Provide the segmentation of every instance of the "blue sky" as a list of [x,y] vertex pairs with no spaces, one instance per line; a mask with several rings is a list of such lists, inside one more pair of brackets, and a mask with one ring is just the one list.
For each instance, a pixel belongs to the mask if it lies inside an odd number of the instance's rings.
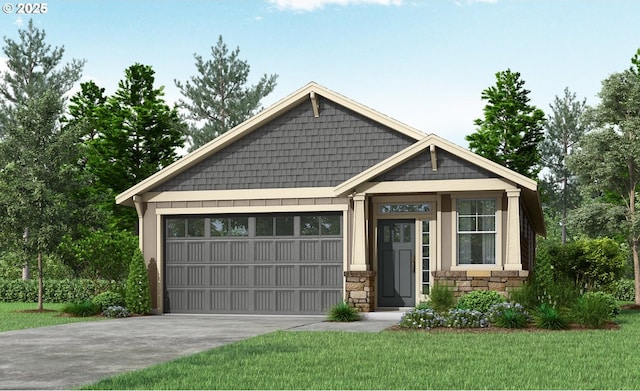
[[[534,104],[547,113],[555,95],[561,95],[565,86],[594,106],[603,78],[630,67],[630,59],[640,46],[640,1],[630,0],[340,0],[197,0],[171,0],[57,0],[47,2],[47,14],[32,16],[36,25],[47,33],[47,42],[53,46],[65,46],[65,60],[86,59],[83,80],[93,80],[112,94],[127,67],[137,62],[153,66],[158,85],[164,85],[168,103],[181,98],[173,79],[184,81],[196,74],[193,55],[198,53],[207,59],[220,34],[230,48],[240,47],[240,57],[251,65],[251,83],[265,73],[279,75],[277,88],[262,102],[268,106],[308,83],[314,81],[424,132],[437,134],[464,147],[468,145],[463,136],[475,132],[474,119],[482,117],[481,91],[495,83],[495,73],[508,68],[520,72]],[[16,14],[15,3],[6,0],[2,3],[13,5],[13,10],[0,14],[0,36],[16,39],[18,27],[27,23],[29,16]],[[7,68],[0,59],[0,69]]]

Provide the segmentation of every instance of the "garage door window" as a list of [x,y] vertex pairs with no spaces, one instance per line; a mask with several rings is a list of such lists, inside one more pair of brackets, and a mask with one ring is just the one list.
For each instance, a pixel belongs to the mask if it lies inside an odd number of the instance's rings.
[[340,217],[336,215],[331,215],[327,216],[301,216],[301,235],[310,236],[323,236],[340,235]]
[[277,217],[269,216],[259,216],[255,218],[256,220],[256,236],[294,236],[294,216],[281,216]]
[[249,231],[248,228],[248,217],[229,217],[215,216],[211,218],[211,237],[238,236],[248,236]]
[[168,237],[173,238],[196,237],[205,237],[205,227],[204,218],[172,218],[167,220],[167,233]]

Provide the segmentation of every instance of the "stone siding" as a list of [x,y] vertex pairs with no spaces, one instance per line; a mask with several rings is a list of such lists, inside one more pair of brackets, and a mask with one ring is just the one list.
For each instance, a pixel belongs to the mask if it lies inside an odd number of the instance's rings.
[[346,293],[345,301],[357,309],[361,312],[371,312],[375,310],[375,272],[371,271],[345,271],[345,289]]
[[529,272],[525,270],[522,271],[433,271],[434,283],[453,287],[455,297],[459,297],[468,292],[475,290],[495,290],[507,298],[510,291],[521,286],[528,280]]

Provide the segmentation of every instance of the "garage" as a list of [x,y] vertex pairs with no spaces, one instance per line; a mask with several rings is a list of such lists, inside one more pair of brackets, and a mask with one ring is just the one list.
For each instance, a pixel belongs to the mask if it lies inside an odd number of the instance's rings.
[[343,217],[342,213],[289,213],[242,215],[238,214],[170,216],[164,217],[164,311],[174,313],[298,314],[320,314],[343,299]]

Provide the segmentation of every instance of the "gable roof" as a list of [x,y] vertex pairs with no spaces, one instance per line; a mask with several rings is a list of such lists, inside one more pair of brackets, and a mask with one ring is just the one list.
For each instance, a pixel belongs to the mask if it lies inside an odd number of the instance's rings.
[[546,231],[542,209],[536,181],[461,147],[433,134],[429,134],[414,144],[344,182],[333,188],[336,196],[345,195],[352,192],[358,187],[386,172],[419,155],[429,149],[432,145],[448,152],[482,168],[512,183],[521,189],[524,203],[537,233],[546,236]]
[[205,159],[276,118],[285,112],[307,100],[314,108],[315,113],[317,109],[317,95],[321,96],[347,108],[363,116],[390,128],[416,141],[421,139],[426,135],[416,129],[411,127],[341,95],[316,83],[312,82],[298,90],[234,128],[218,137],[196,150],[116,196],[116,203],[131,206],[133,205],[132,197],[144,193],[192,167]]

